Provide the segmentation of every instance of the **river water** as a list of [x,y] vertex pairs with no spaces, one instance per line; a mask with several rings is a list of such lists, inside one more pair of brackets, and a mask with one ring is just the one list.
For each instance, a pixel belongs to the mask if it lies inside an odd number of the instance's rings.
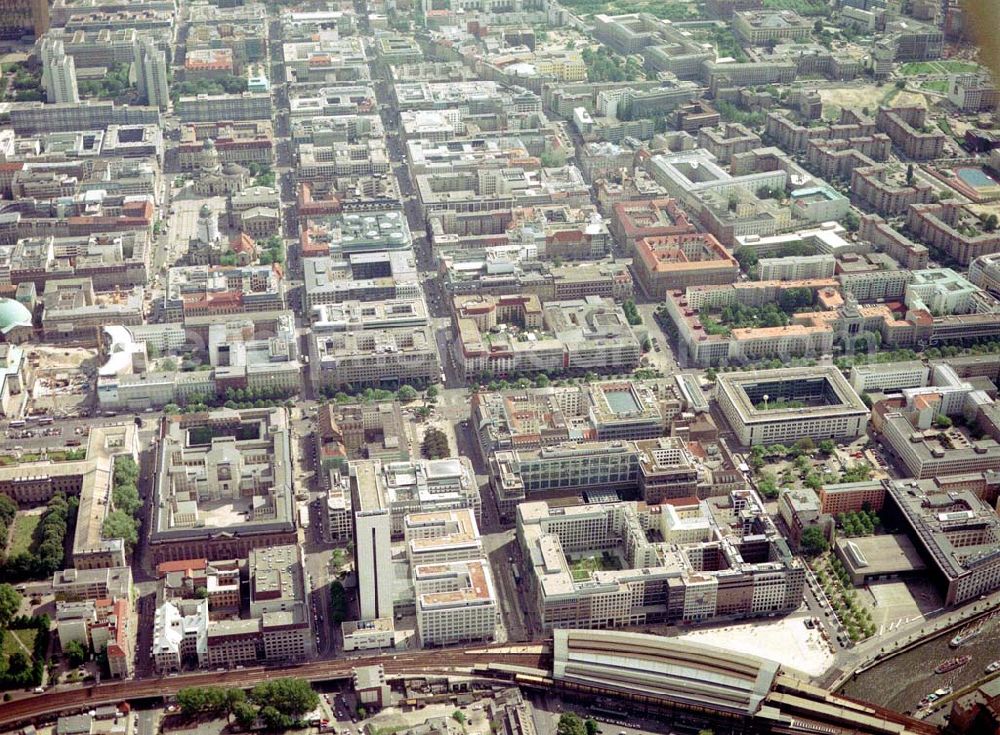
[[[913,712],[923,697],[940,687],[951,686],[957,690],[986,676],[985,667],[994,660],[1000,659],[1000,617],[995,617],[985,624],[982,634],[954,650],[949,644],[956,630],[889,660],[848,681],[840,690],[844,695],[870,702],[901,712]],[[971,655],[972,659],[966,666],[944,674],[934,674],[933,669],[944,660],[961,655]]]

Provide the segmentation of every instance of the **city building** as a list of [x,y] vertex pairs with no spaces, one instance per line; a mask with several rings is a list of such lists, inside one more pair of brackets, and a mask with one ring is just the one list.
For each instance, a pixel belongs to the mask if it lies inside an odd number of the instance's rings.
[[[527,578],[530,611],[542,628],[609,628],[669,622],[707,621],[719,617],[754,617],[794,610],[801,602],[806,573],[801,562],[793,556],[763,508],[762,502],[751,492],[741,490],[715,502],[691,500],[652,506],[641,503],[600,503],[555,507],[542,502],[521,503],[517,510],[517,537],[525,560],[530,560]],[[663,540],[649,541],[646,533],[658,530]]]
[[886,492],[884,482],[875,480],[857,482],[825,484],[819,490],[820,509],[822,513],[835,516],[841,513],[849,513],[867,510],[879,513],[883,510]]
[[852,366],[850,374],[850,382],[855,391],[859,394],[869,392],[896,393],[908,388],[918,388],[927,386],[931,369],[921,361],[906,361],[902,362],[868,364],[864,364]]
[[799,41],[808,39],[813,30],[813,22],[789,10],[747,10],[733,13],[733,29],[745,41],[754,45],[762,45],[768,41]]
[[782,493],[778,502],[778,512],[784,522],[788,532],[787,537],[793,548],[800,548],[802,535],[805,530],[811,528],[818,528],[828,540],[832,536],[834,528],[833,518],[822,510],[820,500],[815,491],[809,488],[795,488]]
[[716,394],[719,407],[741,443],[745,445],[782,443],[791,444],[800,438],[809,437],[815,439],[852,439],[864,434],[870,412],[838,369],[832,366],[809,367],[720,374],[717,379]]
[[433,331],[429,326],[395,327],[348,332],[338,330],[336,324],[316,323],[309,338],[310,377],[314,386],[372,386],[432,383],[439,379],[440,365]]
[[93,426],[88,434],[84,458],[59,462],[47,459],[10,465],[0,468],[0,493],[7,495],[22,507],[33,507],[45,504],[59,492],[78,498],[79,503],[72,543],[72,565],[77,571],[99,570],[126,565],[125,544],[121,538],[105,538],[103,527],[105,518],[112,509],[112,478],[114,463],[119,456],[137,459],[139,455],[138,432],[131,422],[119,426]]
[[495,637],[498,617],[498,597],[489,563],[486,559],[415,565],[413,569],[413,579],[416,602],[417,629],[421,644],[425,647],[450,645],[461,643],[491,640]]
[[32,33],[36,38],[40,38],[48,31],[50,24],[50,12],[48,0],[12,0],[4,5],[4,11],[0,20],[0,37],[7,39],[16,39]]
[[757,278],[762,281],[779,280],[794,280],[827,279],[832,278],[836,272],[837,260],[833,255],[821,253],[815,255],[769,258],[759,258],[758,263]]
[[575,441],[600,441],[620,439],[651,439],[668,433],[671,420],[681,412],[682,404],[669,381],[645,381],[641,382],[605,381],[580,386],[539,388],[510,391],[476,392],[470,401],[473,423],[477,430],[480,450],[485,460],[494,451],[533,449]]
[[48,101],[55,103],[69,103],[78,104],[80,100],[78,92],[76,71],[74,58],[66,54],[63,41],[56,39],[44,38],[41,45],[40,54],[43,66],[42,79],[42,84],[46,91]]
[[96,293],[90,278],[67,278],[47,281],[42,296],[44,307],[42,314],[42,329],[45,339],[51,341],[72,341],[93,346],[98,343],[103,326],[112,323],[126,326],[144,324],[144,290],[137,286],[129,292]]
[[[455,329],[457,337],[452,343],[454,358],[466,376],[511,374],[519,372],[601,370],[638,365],[641,351],[639,341],[620,308],[609,300],[594,296],[573,300],[547,302],[540,312],[526,312],[519,298],[517,307],[497,309],[504,297],[477,297],[458,297],[465,299],[463,309],[455,312]],[[474,313],[493,313],[495,320],[491,325],[470,317]],[[476,304],[469,303],[468,299],[476,299]]]
[[137,39],[134,49],[134,57],[133,62],[136,76],[137,88],[141,101],[151,106],[164,110],[168,109],[170,102],[167,60],[164,51],[159,48],[153,38],[144,36]]
[[[404,533],[404,517],[409,514],[471,509],[478,521],[481,517],[481,499],[470,460],[466,456],[436,460],[417,459],[405,462],[387,462],[377,459],[351,461],[348,467],[355,520],[368,517],[366,509],[376,509],[378,517],[385,515],[388,532],[394,537],[402,537]],[[362,615],[366,619],[381,616]]]
[[[179,670],[192,661],[201,668],[235,667],[260,663],[285,663],[311,658],[315,653],[314,634],[311,628],[307,599],[307,584],[303,553],[299,546],[292,544],[252,549],[245,563],[233,560],[211,563],[204,560],[184,560],[159,564],[163,579],[158,590],[151,649],[154,666],[161,674]],[[249,592],[248,608],[240,609],[241,568],[245,566]],[[194,587],[186,581],[201,582],[206,586]]]
[[211,122],[223,120],[230,121],[263,120],[271,120],[273,116],[272,102],[270,93],[245,92],[240,94],[220,94],[216,95],[202,94],[195,96],[180,97],[175,107],[176,113],[182,122],[189,123]]
[[970,491],[935,492],[928,481],[900,480],[888,483],[886,505],[905,526],[910,536],[934,571],[934,578],[942,587],[945,606],[959,605],[995,591],[1000,585],[1000,520],[995,511]]
[[290,434],[284,409],[217,409],[206,413],[169,416],[163,419],[162,439],[158,451],[155,494],[158,500],[153,509],[149,543],[150,552],[155,563],[202,557],[212,560],[247,557],[253,549],[296,543],[294,493],[290,452]]
[[667,291],[702,285],[720,285],[736,282],[740,273],[739,263],[712,234],[690,234],[645,237],[636,242],[633,268],[636,278],[646,295],[659,300],[665,299]]

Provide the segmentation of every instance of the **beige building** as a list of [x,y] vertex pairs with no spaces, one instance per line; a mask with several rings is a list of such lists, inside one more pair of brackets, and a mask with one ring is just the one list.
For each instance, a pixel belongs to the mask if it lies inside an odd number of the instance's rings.
[[740,265],[712,234],[673,235],[643,238],[636,243],[633,264],[636,279],[647,295],[657,299],[664,299],[667,291],[699,285],[722,285],[736,282],[740,272]]

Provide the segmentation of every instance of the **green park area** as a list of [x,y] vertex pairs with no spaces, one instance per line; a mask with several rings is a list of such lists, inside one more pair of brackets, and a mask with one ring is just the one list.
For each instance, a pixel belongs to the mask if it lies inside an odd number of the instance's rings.
[[953,60],[942,60],[940,61],[924,61],[907,63],[900,66],[899,71],[903,76],[934,75],[939,75],[974,72],[980,69],[977,63]]
[[594,572],[601,571],[614,571],[622,569],[619,559],[606,551],[599,555],[596,554],[582,557],[569,562],[574,581],[584,581],[589,580]]

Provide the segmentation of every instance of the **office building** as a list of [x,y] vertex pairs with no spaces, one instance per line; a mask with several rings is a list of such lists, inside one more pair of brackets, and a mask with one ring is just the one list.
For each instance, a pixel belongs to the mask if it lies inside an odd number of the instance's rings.
[[296,539],[289,429],[285,409],[218,409],[206,413],[169,416],[163,419],[162,438],[159,449],[155,491],[158,502],[154,505],[149,541],[150,554],[155,562],[204,557],[210,560],[247,557],[253,549],[295,543]]
[[[792,555],[755,494],[746,490],[708,501],[692,500],[655,506],[632,502],[598,503],[554,507],[544,502],[525,502],[517,507],[517,540],[531,568],[526,572],[530,613],[542,628],[610,628],[658,623],[707,621],[719,617],[752,617],[794,610],[800,605],[806,576],[802,562]],[[649,541],[648,532],[658,531],[663,540]],[[587,559],[598,559],[596,566],[583,564]]]
[[781,258],[760,258],[758,262],[758,279],[762,281],[779,280],[827,279],[834,276],[837,262],[834,256],[830,254],[818,254],[809,256],[797,256]]
[[702,285],[721,285],[735,282],[739,278],[740,268],[738,261],[710,234],[693,234],[646,237],[636,242],[633,270],[646,295],[659,300],[665,299],[667,291]]
[[435,382],[440,376],[440,365],[433,330],[428,326],[394,327],[346,332],[337,330],[335,323],[316,323],[309,339],[310,357],[310,376],[314,386],[365,386],[415,384]]
[[489,563],[486,559],[470,560],[418,565],[413,568],[413,579],[416,602],[417,629],[423,647],[451,645],[459,643],[492,640],[495,636],[498,617],[498,600]]
[[393,607],[393,582],[391,542],[392,514],[388,496],[381,491],[374,474],[379,467],[370,463],[351,464],[350,471],[350,482],[354,523],[355,555],[358,574],[358,593],[360,618],[366,621],[392,617]]
[[853,439],[863,434],[866,428],[869,412],[860,398],[838,369],[831,366],[808,367],[721,374],[717,381],[717,399],[720,409],[743,445],[784,443],[791,444],[800,438],[825,439]]
[[958,605],[992,593],[1000,587],[1000,518],[994,510],[968,490],[944,492],[936,491],[931,481],[898,480],[887,483],[886,508],[904,524],[910,536],[934,570],[933,580],[941,584],[945,606]]
[[841,513],[851,513],[866,510],[878,513],[882,511],[884,505],[886,492],[884,481],[876,480],[826,484],[819,489],[819,499],[821,512],[832,516],[836,516]]
[[854,365],[851,369],[850,382],[855,391],[859,393],[872,392],[896,393],[908,388],[917,388],[927,386],[931,369],[920,361],[905,361],[901,362]]
[[[353,509],[356,519],[368,508],[379,512],[374,515],[381,519],[382,509],[386,511],[388,532],[394,537],[402,537],[404,533],[404,517],[408,514],[471,509],[477,520],[481,518],[481,498],[470,460],[466,456],[435,460],[420,459],[404,462],[386,462],[376,459],[350,461],[349,468]],[[371,536],[371,529],[366,525],[366,538]]]
[[118,457],[139,458],[138,433],[134,424],[128,423],[121,426],[92,427],[87,438],[85,458],[60,462],[48,460],[10,465],[0,468],[0,494],[5,494],[21,506],[38,506],[46,503],[58,493],[79,498],[79,507],[72,543],[72,558],[75,569],[82,571],[124,566],[126,562],[124,541],[120,538],[106,538],[103,529],[104,521],[111,508],[113,466]]

